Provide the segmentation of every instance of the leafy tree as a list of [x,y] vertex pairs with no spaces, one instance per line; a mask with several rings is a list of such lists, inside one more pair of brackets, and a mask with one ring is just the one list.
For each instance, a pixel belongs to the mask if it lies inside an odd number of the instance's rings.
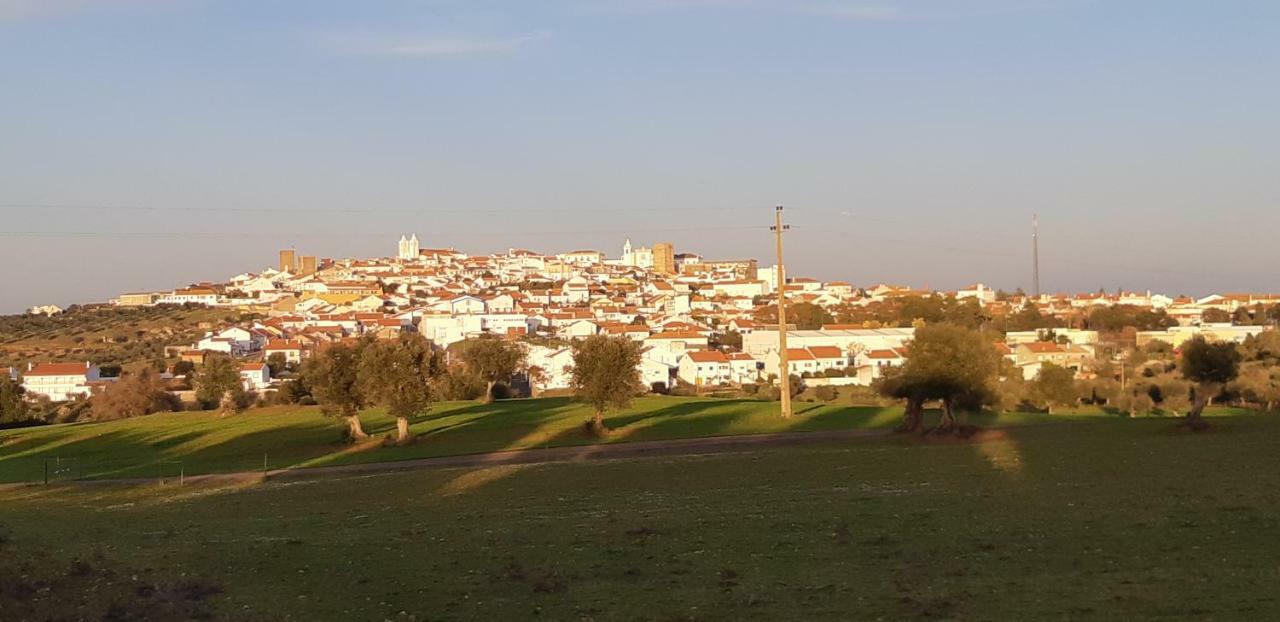
[[90,398],[91,418],[100,421],[135,417],[149,414],[176,410],[179,406],[178,399],[167,391],[162,380],[150,369],[144,369],[137,373],[128,375],[107,385],[104,390]]
[[743,336],[737,331],[729,330],[719,337],[719,344],[726,347],[732,348],[736,350],[741,350],[743,342]]
[[1178,377],[1166,374],[1159,377],[1153,387],[1159,395],[1158,405],[1162,408],[1171,412],[1176,415],[1187,410],[1191,403],[1191,387],[1186,381]]
[[1232,321],[1232,317],[1231,314],[1223,310],[1215,308],[1205,309],[1201,316],[1202,321],[1208,323],[1227,323]]
[[901,299],[898,314],[898,326],[909,326],[918,321],[923,321],[929,324],[948,323],[971,328],[978,328],[988,320],[977,300],[972,298],[960,299],[950,296],[931,295],[926,297],[918,296],[908,296]]
[[1001,358],[991,342],[981,333],[975,330],[951,324],[919,326],[908,346],[906,363],[882,383],[881,393],[908,400],[901,432],[915,432],[922,429],[923,403],[928,400],[941,400],[943,405],[942,422],[934,432],[948,433],[961,431],[954,412],[958,402],[968,405],[996,401],[992,385],[997,377]]
[[364,404],[359,385],[359,364],[365,341],[357,345],[335,343],[321,349],[304,364],[301,374],[312,395],[326,416],[342,417],[348,425],[348,435],[351,440],[360,440],[368,437],[363,429],[359,413]]
[[1120,394],[1114,403],[1116,408],[1133,416],[1150,412],[1154,407],[1154,402],[1147,391],[1141,388],[1136,387]]
[[1194,430],[1203,430],[1209,426],[1202,419],[1202,412],[1213,396],[1238,376],[1241,356],[1235,344],[1230,342],[1209,342],[1203,336],[1197,335],[1183,344],[1181,356],[1180,367],[1183,377],[1197,385],[1194,402],[1187,414],[1185,425]]
[[1050,363],[1044,363],[1036,377],[1031,384],[1031,391],[1037,401],[1042,404],[1051,415],[1055,406],[1067,406],[1075,404],[1078,397],[1073,370]]
[[282,352],[276,352],[268,356],[265,362],[273,378],[279,377],[287,368],[287,356]]
[[633,397],[645,390],[638,369],[641,359],[641,346],[638,342],[625,338],[614,338],[598,335],[573,343],[572,385],[577,399],[590,405],[593,409],[593,417],[587,424],[588,430],[598,435],[608,434],[604,422],[604,411],[609,408],[626,408]]
[[1247,336],[1241,347],[1241,352],[1244,359],[1251,361],[1265,361],[1273,364],[1280,360],[1280,330],[1265,330],[1259,334]]
[[207,356],[204,364],[196,373],[194,384],[196,391],[196,398],[205,405],[220,404],[227,415],[236,410],[235,405],[241,404],[244,397],[243,382],[237,365],[230,357],[220,354]]
[[546,370],[540,366],[534,365],[526,369],[526,373],[530,389],[530,396],[534,398],[539,397],[540,392],[540,388],[547,380],[548,376]]
[[26,421],[30,418],[30,411],[24,395],[26,391],[19,382],[10,378],[7,373],[0,373],[0,424],[9,423],[16,423]]
[[359,361],[358,380],[365,403],[384,405],[389,415],[397,419],[397,442],[404,445],[410,441],[409,424],[411,418],[429,409],[432,397],[431,390],[431,379],[437,363],[430,344],[425,338],[415,333],[407,333],[398,340],[387,340],[370,343],[364,348]]
[[1061,325],[1056,318],[1044,314],[1033,304],[1027,304],[1021,310],[1006,317],[1006,331],[1026,331],[1053,328]]
[[1270,367],[1259,364],[1249,364],[1242,369],[1238,378],[1230,384],[1229,390],[1237,395],[1242,399],[1262,406],[1267,411],[1272,411],[1280,400],[1280,368]]
[[482,338],[462,342],[459,353],[468,371],[483,380],[486,384],[484,402],[493,402],[493,392],[495,383],[508,381],[525,362],[526,352],[520,345],[514,342],[492,338]]
[[1108,307],[1099,307],[1090,312],[1085,322],[1090,329],[1106,332],[1118,332],[1126,328],[1132,328],[1142,331],[1161,330],[1177,325],[1176,320],[1170,318],[1164,310],[1154,310],[1144,309],[1128,305],[1115,305]]
[[[798,303],[788,303],[786,308],[788,325],[793,325],[800,330],[809,330],[820,329],[823,325],[834,323],[834,318],[827,310],[820,306],[812,303],[802,302]],[[755,312],[755,318],[762,323],[776,324],[778,320],[777,304],[773,304],[758,308]]]

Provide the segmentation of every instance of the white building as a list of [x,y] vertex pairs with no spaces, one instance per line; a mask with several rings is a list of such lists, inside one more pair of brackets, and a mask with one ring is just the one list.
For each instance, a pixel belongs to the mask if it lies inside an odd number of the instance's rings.
[[43,363],[36,365],[29,365],[27,371],[22,378],[22,384],[29,399],[38,396],[48,397],[52,401],[66,401],[78,396],[88,396],[90,392],[89,382],[100,381],[100,368],[88,362],[82,363]]
[[729,358],[722,352],[716,350],[689,351],[681,358],[676,376],[684,382],[699,386],[727,384],[732,381],[732,369]]
[[[886,328],[882,329],[816,330],[803,330],[787,331],[788,348],[805,348],[813,346],[835,346],[851,356],[863,351],[881,349],[893,349],[900,348],[914,337],[914,328]],[[776,330],[759,330],[743,335],[743,350],[759,359],[763,359],[769,353],[778,350],[779,336]]]
[[407,239],[403,236],[400,238],[398,246],[398,258],[402,261],[410,261],[417,260],[420,255],[420,244],[415,232],[412,237]]
[[218,297],[216,291],[210,288],[202,287],[192,287],[194,288],[179,289],[160,297],[157,301],[158,304],[184,304],[189,303],[213,306],[218,303]]
[[654,265],[654,255],[652,249],[647,247],[641,247],[637,248],[633,247],[629,238],[624,243],[622,254],[621,265],[646,269],[651,269]]
[[240,374],[241,380],[245,390],[253,392],[260,392],[268,387],[271,379],[269,367],[264,363],[245,363],[241,365]]

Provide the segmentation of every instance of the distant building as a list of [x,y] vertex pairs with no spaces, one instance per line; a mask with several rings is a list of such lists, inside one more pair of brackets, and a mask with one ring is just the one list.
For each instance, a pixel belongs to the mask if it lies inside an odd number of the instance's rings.
[[243,386],[246,391],[259,392],[267,388],[270,383],[271,376],[269,367],[265,363],[257,362],[241,364],[240,375]]
[[415,233],[410,238],[406,239],[403,235],[399,241],[398,250],[398,258],[402,261],[410,261],[417,260],[420,255],[420,243]]
[[130,307],[147,306],[153,306],[160,297],[160,294],[149,292],[139,292],[135,293],[123,293],[111,302],[118,306]]
[[305,276],[315,274],[317,271],[317,256],[303,256],[300,260],[300,275]]
[[78,396],[88,396],[90,392],[90,383],[100,381],[100,368],[87,361],[83,363],[42,363],[28,366],[28,371],[22,375],[22,384],[28,398],[43,396],[53,401],[66,401]]
[[42,315],[51,316],[63,313],[63,309],[55,305],[43,305],[41,306],[34,306],[28,309],[28,313],[34,315]]
[[627,239],[624,244],[621,260],[622,265],[647,269],[654,267],[654,253],[652,249],[645,247],[633,247],[630,239]]
[[279,250],[279,271],[293,274],[297,273],[296,253],[294,249]]
[[670,275],[678,273],[675,257],[673,244],[669,242],[659,242],[654,245],[652,250],[653,262],[652,268],[655,273],[666,275]]
[[183,304],[190,303],[208,305],[216,305],[218,301],[217,292],[211,288],[207,287],[193,287],[191,288],[179,289],[170,294],[160,297],[156,302],[166,304]]

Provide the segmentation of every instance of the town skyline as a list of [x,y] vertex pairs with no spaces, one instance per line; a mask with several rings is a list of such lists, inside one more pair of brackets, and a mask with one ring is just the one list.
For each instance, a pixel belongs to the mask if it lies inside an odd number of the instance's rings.
[[[978,282],[991,289],[1012,293],[1020,291],[1029,296],[1033,291],[1032,253],[1029,247],[1025,260],[1026,282],[1009,286],[990,282],[982,278],[962,278],[936,284],[925,281],[919,283],[898,279],[874,279],[856,280],[838,277],[838,271],[828,270],[813,274],[794,268],[789,257],[787,276],[789,282],[795,279],[851,283],[854,289],[872,288],[878,285],[891,285],[941,294],[952,293]],[[143,292],[163,292],[203,284],[220,284],[242,275],[268,275],[278,271],[267,262],[260,262],[261,266],[231,271],[224,274],[149,286],[107,290],[105,286],[98,290],[107,292],[95,299],[72,298],[61,300],[36,300],[24,303],[9,298],[0,313],[19,313],[47,305],[62,306],[109,303],[122,293]],[[425,240],[419,240],[421,248],[449,249],[471,257],[500,257],[514,250],[531,251],[541,256],[555,257],[581,250],[599,251],[604,261],[615,263],[625,260],[624,245],[633,244],[637,247],[651,246],[656,240],[628,237],[613,246],[581,245],[549,252],[540,249],[509,245],[500,250],[486,253],[469,253],[466,249],[450,244],[429,243]],[[1189,296],[1196,299],[1215,294],[1240,293],[1267,293],[1271,290],[1259,288],[1210,289],[1203,291],[1169,290],[1147,287],[1100,286],[1073,290],[1049,287],[1042,288],[1042,295],[1049,296],[1090,294],[1103,290],[1109,293],[1122,292],[1161,294],[1173,297]],[[315,260],[332,262],[393,261],[397,259],[397,252],[387,252],[365,256],[330,256],[305,248],[277,246],[277,252],[294,251],[298,257],[308,256]],[[676,245],[675,254],[694,254],[707,259],[728,260],[755,260],[762,269],[774,266],[773,257],[751,257],[744,255],[713,256]],[[401,234],[402,243],[408,235],[418,238],[415,231]],[[279,258],[274,251],[271,257]]]

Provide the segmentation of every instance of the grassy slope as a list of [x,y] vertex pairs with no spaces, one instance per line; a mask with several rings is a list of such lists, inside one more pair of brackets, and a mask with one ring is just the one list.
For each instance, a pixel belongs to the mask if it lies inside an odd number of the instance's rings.
[[1215,432],[1198,436],[1173,431],[1168,420],[1098,420],[1073,425],[1014,427],[1002,442],[913,446],[894,440],[866,440],[825,447],[694,458],[434,471],[243,488],[19,489],[0,491],[0,524],[8,525],[10,555],[47,551],[51,560],[88,559],[151,577],[194,576],[226,590],[214,602],[219,618],[258,620],[528,619],[667,620],[680,619],[1278,619],[1280,499],[1280,417],[1222,417]]
[[[225,309],[166,307],[142,308],[106,308],[78,311],[48,318],[0,317],[0,366],[22,366],[29,362],[57,362],[90,360],[96,363],[118,363],[134,370],[152,358],[162,357],[165,345],[189,345],[206,332],[201,323],[217,326],[241,315],[238,311]],[[114,342],[117,337],[125,338],[123,343]]]
[[[546,446],[559,446],[600,442],[580,429],[590,411],[564,397],[533,400],[514,400],[485,405],[469,402],[441,403],[411,427],[418,441],[407,447],[383,447],[375,442],[357,448],[340,442],[342,425],[321,415],[316,407],[276,407],[254,410],[240,416],[220,418],[210,413],[171,413],[114,422],[62,425],[0,432],[0,482],[35,481],[42,479],[46,459],[78,459],[77,471],[86,478],[155,477],[178,473],[178,461],[186,474],[255,470],[263,468],[264,455],[270,468],[375,462]],[[900,416],[900,409],[799,403],[793,420],[778,418],[775,403],[753,401],[650,396],[636,400],[631,409],[611,414],[606,421],[616,431],[607,442],[617,442],[773,432],[893,427]],[[1063,419],[1034,414],[1009,414],[998,417],[982,416],[982,423],[1014,424]],[[363,415],[367,431],[386,434],[393,426],[393,420],[376,410]]]

